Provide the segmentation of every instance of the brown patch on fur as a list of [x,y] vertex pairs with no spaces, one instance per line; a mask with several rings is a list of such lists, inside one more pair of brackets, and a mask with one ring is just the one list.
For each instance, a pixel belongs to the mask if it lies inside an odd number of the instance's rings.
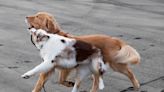
[[78,40],[77,41],[74,46],[76,50],[76,59],[79,63],[80,62],[86,59],[98,50],[93,46],[91,44]]

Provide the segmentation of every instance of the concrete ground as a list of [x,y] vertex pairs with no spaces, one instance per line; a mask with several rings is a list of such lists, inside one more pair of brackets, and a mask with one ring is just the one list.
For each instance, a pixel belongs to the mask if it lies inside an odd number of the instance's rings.
[[[53,14],[60,25],[64,31],[75,35],[98,34],[104,34],[118,37],[126,41],[131,45],[137,49],[141,55],[142,60],[140,65],[132,66],[132,68],[136,76],[142,85],[138,92],[164,92],[164,27],[164,0],[0,0],[0,92],[30,92],[32,89],[38,77],[37,75],[27,80],[21,78],[20,76],[24,73],[32,68],[41,62],[41,60],[35,47],[31,44],[30,39],[29,33],[27,31],[27,26],[24,21],[25,16],[34,14],[39,11],[46,11]],[[130,82],[127,77],[118,73],[114,72],[110,69],[104,76],[105,85],[105,89],[99,92],[135,92],[128,88],[132,86]],[[61,85],[57,84],[57,71],[48,81],[45,86],[46,92],[70,92],[72,88],[68,88]],[[86,78],[83,82],[80,89],[81,92],[88,92],[91,86],[91,82],[90,78]],[[74,72],[69,79],[74,81]]]

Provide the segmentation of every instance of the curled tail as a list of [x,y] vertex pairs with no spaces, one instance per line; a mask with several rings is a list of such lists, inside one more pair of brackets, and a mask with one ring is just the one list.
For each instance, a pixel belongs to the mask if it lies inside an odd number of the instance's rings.
[[139,54],[135,49],[128,45],[123,45],[120,50],[120,52],[119,50],[115,57],[116,62],[119,63],[121,63],[130,64],[128,63],[132,64],[136,64],[140,63],[140,55]]

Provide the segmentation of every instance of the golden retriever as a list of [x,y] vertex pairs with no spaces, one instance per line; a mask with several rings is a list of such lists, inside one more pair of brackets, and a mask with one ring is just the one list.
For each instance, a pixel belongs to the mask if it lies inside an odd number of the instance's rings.
[[[106,35],[98,35],[100,34],[95,35],[91,35],[75,36],[70,35],[62,31],[58,24],[52,15],[46,12],[39,12],[36,14],[31,16],[27,16],[26,18],[27,22],[29,25],[29,27],[33,27],[37,29],[41,28],[42,29],[46,30],[48,33],[52,33],[61,35],[66,37],[73,38],[89,43],[95,46],[101,50],[103,57],[104,63],[108,64],[114,71],[121,73],[128,77],[131,81],[134,87],[134,89],[138,89],[140,86],[139,82],[136,78],[132,71],[129,67],[128,65],[131,64],[138,64],[140,61],[140,56],[138,52],[133,48],[123,41],[117,38],[108,36]],[[34,88],[33,92],[40,92],[49,75],[51,74],[52,70],[47,73],[41,73],[38,81]],[[71,70],[61,70],[59,74],[59,83],[60,83],[67,86],[72,86],[68,84],[70,83],[65,82],[67,77]],[[97,92],[99,81],[99,76],[94,76],[91,92]]]

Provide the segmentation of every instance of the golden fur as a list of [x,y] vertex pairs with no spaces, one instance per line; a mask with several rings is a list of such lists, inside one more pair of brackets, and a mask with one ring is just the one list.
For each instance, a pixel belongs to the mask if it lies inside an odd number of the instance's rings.
[[[105,63],[109,64],[109,65],[113,70],[121,73],[127,76],[131,81],[135,89],[137,89],[141,86],[140,85],[138,81],[132,71],[128,66],[128,64],[136,64],[140,62],[140,57],[137,51],[133,48],[120,39],[104,35],[92,35],[74,36],[70,35],[62,31],[58,24],[52,15],[48,13],[44,12],[40,12],[36,14],[35,15],[26,17],[30,27],[39,28],[41,28],[45,30],[50,33],[57,33],[57,34],[72,38],[72,37],[76,39],[84,41],[93,45],[100,49],[103,55],[103,59]],[[40,91],[48,77],[51,73],[52,71],[47,72],[49,73],[41,73],[38,81],[34,88],[33,92],[40,92]],[[67,77],[71,70],[61,70],[59,74],[59,83],[64,84],[62,85],[71,86],[69,84],[65,82]],[[91,92],[97,92],[98,86],[99,81],[98,76],[94,76],[93,84],[92,87]]]

